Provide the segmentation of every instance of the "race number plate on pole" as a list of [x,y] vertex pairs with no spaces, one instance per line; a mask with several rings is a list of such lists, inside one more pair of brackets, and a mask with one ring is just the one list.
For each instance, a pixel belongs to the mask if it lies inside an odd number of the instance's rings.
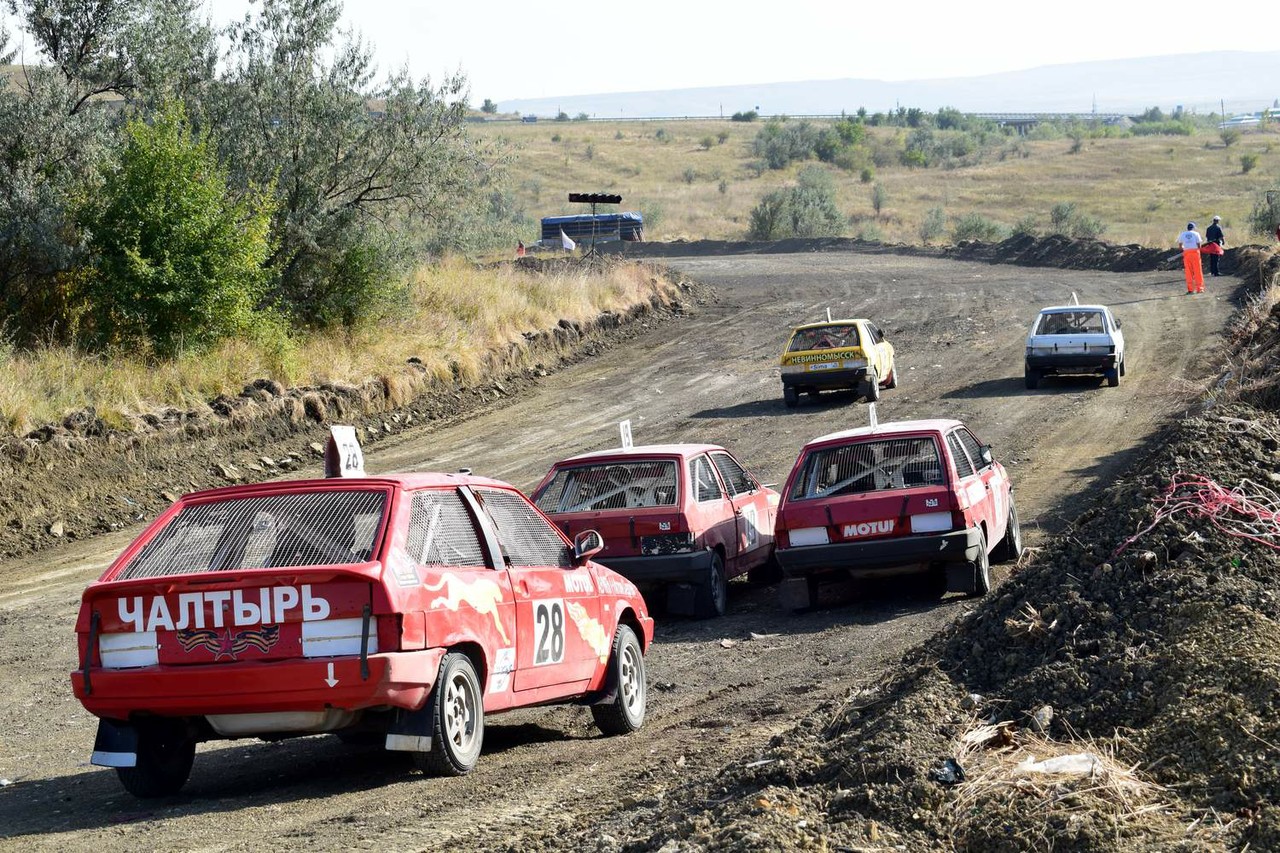
[[325,477],[366,477],[362,451],[353,426],[347,425],[333,425],[327,442],[325,452]]
[[633,443],[631,427],[631,421],[628,419],[619,423],[620,434],[621,438],[621,446],[624,451],[630,451],[633,447]]

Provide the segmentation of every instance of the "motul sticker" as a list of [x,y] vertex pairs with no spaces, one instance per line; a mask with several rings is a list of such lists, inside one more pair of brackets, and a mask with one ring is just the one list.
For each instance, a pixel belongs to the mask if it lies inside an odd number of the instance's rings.
[[891,533],[895,529],[896,519],[885,520],[844,525],[843,530],[844,539]]

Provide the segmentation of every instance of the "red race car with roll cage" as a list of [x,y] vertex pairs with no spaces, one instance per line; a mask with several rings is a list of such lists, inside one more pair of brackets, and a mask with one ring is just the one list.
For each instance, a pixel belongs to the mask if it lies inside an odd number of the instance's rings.
[[990,452],[960,421],[935,419],[887,423],[830,434],[814,439],[803,448],[788,479],[778,516],[776,557],[785,576],[779,591],[785,606],[799,610],[816,604],[820,582],[830,578],[868,578],[910,574],[930,595],[953,591],[983,596],[991,587],[990,562],[1017,559],[1022,549],[1020,528],[1008,473]]
[[779,497],[776,491],[762,484],[723,447],[707,444],[670,444],[642,446],[588,453],[557,462],[534,490],[532,500],[569,536],[590,528],[600,531],[606,545],[597,558],[644,589],[661,591],[670,612],[706,618],[725,614],[728,580],[745,573],[754,581],[772,580],[777,571],[772,559],[774,525]]
[[598,532],[582,530],[571,543],[515,488],[499,481],[463,474],[405,474],[277,482],[196,492],[182,497],[145,530],[85,592],[76,625],[80,665],[71,675],[75,695],[100,721],[91,763],[115,768],[126,790],[143,798],[179,791],[190,775],[196,743],[217,738],[280,737],[330,732],[346,738],[382,737],[387,750],[410,751],[421,770],[446,775],[466,774],[479,759],[486,715],[521,707],[558,703],[587,704],[605,734],[626,734],[642,726],[647,702],[643,654],[653,639],[653,621],[633,583],[590,559],[604,544]]

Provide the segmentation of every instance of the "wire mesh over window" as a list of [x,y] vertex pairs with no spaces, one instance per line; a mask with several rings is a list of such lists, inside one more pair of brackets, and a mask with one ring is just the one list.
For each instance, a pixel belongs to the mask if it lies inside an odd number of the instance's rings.
[[800,500],[944,484],[944,476],[937,445],[930,437],[863,442],[820,450],[810,454],[802,474],[793,485],[791,499]]
[[976,473],[974,466],[969,458],[956,434],[953,432],[946,435],[947,443],[955,463],[958,475],[962,478],[972,476]]
[[689,470],[696,502],[702,502],[723,499],[723,492],[717,480],[711,464],[705,455],[701,455],[689,461]]
[[958,429],[955,433],[966,451],[975,469],[981,469],[984,465],[982,457],[981,445],[974,436],[965,429]]
[[732,496],[752,492],[757,488],[756,484],[749,474],[731,457],[725,453],[712,453],[711,457],[721,476]]
[[1035,333],[1039,335],[1102,334],[1106,331],[1102,313],[1098,311],[1062,311],[1041,314]]
[[456,490],[431,490],[416,492],[413,497],[406,552],[417,565],[467,566],[484,567],[485,561],[473,521],[461,497]]
[[382,491],[328,490],[218,501],[185,506],[139,553],[119,576],[119,580],[253,568],[277,568],[302,566],[358,564],[370,560],[385,509],[386,493]]
[[568,568],[572,566],[569,550],[560,534],[519,494],[499,489],[478,489],[477,494],[497,529],[498,539],[511,566],[527,567],[546,566]]
[[822,349],[857,347],[861,344],[857,324],[833,324],[825,326],[798,330],[794,335],[788,347],[788,352],[798,352]]
[[549,484],[537,497],[537,506],[548,514],[652,507],[675,506],[677,499],[677,470],[674,460],[638,460],[564,468],[558,470]]

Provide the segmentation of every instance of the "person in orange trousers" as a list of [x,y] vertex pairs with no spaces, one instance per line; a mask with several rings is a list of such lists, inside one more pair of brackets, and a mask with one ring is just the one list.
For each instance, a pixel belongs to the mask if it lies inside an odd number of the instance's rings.
[[1184,270],[1188,294],[1204,292],[1204,282],[1200,250],[1205,241],[1196,230],[1195,222],[1189,222],[1186,230],[1179,235],[1178,242],[1182,250]]

